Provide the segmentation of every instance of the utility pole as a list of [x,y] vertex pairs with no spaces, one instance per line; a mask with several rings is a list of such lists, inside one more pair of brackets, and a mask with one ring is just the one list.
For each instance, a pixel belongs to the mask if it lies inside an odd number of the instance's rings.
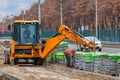
[[40,30],[39,33],[40,31],[40,43],[42,43],[41,32],[42,27],[41,26],[41,9],[40,5],[41,1],[39,0],[38,1],[38,17]]
[[63,24],[63,20],[62,13],[62,6],[63,0],[59,0],[60,2],[60,23]]
[[3,25],[2,33],[4,34],[4,29],[5,23],[4,21],[2,25]]
[[97,13],[98,9],[98,4],[97,0],[95,0],[95,13],[96,19],[95,17],[96,21],[96,36],[98,39],[98,11]]
[[4,34],[5,30],[5,16],[2,20],[2,24],[3,28],[2,30],[2,34]]

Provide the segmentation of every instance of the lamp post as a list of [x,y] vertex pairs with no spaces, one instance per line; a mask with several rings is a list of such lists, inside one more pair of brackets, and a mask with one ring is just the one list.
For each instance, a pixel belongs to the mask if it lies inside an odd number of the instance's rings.
[[12,28],[13,30],[12,25],[12,24],[14,20],[14,15],[11,15],[10,25],[11,31],[12,33]]
[[97,0],[95,0],[95,15],[96,23],[95,21],[96,25],[96,36],[98,39],[98,13],[97,15],[98,11],[98,4]]
[[21,15],[22,13],[21,19],[24,20],[25,20],[25,10],[23,9],[21,9]]
[[58,15],[59,17],[60,15],[60,22],[63,23],[63,18],[66,13],[74,13],[74,11],[72,10],[68,10],[63,13],[61,13],[61,14],[56,11],[51,11],[47,13],[49,14],[54,13]]
[[38,1],[38,16],[39,24],[41,24],[41,6],[40,5],[41,1],[39,0]]
[[3,27],[2,32],[4,35],[4,23],[3,21]]
[[41,32],[41,11],[40,2],[42,1],[38,0],[38,17],[40,30],[39,33],[40,31],[40,43],[42,43]]
[[60,2],[60,23],[63,24],[62,12],[62,4],[63,0],[59,0]]
[[2,32],[4,35],[5,27],[5,18],[2,19],[3,25],[2,23],[3,27]]
[[110,4],[106,4],[99,7],[98,6],[98,0],[95,0],[95,8],[90,5],[86,5],[88,6],[94,10],[95,10],[95,28],[96,32],[95,35],[98,39],[98,10],[99,10],[104,7],[107,6],[112,6]]
[[98,10],[99,10],[104,7],[107,6],[112,6],[110,4],[106,4],[101,6],[98,8],[98,0],[95,0],[95,19],[96,23],[95,21],[96,27],[96,37],[99,38],[98,35]]

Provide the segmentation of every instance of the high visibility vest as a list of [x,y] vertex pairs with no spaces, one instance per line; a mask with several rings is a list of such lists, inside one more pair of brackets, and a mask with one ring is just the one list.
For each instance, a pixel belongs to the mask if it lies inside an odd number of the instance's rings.
[[74,56],[74,49],[67,49],[64,51],[67,55],[68,53],[71,57]]

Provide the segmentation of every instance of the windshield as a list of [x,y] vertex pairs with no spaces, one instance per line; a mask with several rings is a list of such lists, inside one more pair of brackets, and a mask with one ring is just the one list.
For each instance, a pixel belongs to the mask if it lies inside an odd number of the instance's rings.
[[37,43],[37,35],[36,37],[37,31],[36,33],[37,29],[36,31],[37,25],[37,24],[28,23],[30,24],[26,23],[28,24],[24,24],[18,23],[20,24],[16,24],[15,27],[14,33],[15,37],[15,41],[16,41],[22,44],[33,44]]

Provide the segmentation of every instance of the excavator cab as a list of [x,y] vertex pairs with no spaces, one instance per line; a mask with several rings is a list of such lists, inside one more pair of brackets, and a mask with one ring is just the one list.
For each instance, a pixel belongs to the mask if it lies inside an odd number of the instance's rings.
[[15,45],[33,45],[38,44],[39,40],[38,42],[39,37],[38,33],[39,35],[39,30],[38,21],[25,21],[27,22],[23,21],[16,20],[14,23],[14,27],[13,30],[14,28],[13,33],[13,38],[15,42]]
[[38,20],[15,20],[13,25],[12,28],[13,29],[12,32],[12,37],[10,50],[10,54],[8,54],[6,59],[7,59],[5,63],[9,63],[10,62],[12,64],[18,64],[23,58],[24,62],[28,62],[29,59],[32,59],[35,65],[36,64],[43,64],[43,60],[42,58],[42,62],[40,56],[41,51],[41,47],[39,43],[39,24]]

